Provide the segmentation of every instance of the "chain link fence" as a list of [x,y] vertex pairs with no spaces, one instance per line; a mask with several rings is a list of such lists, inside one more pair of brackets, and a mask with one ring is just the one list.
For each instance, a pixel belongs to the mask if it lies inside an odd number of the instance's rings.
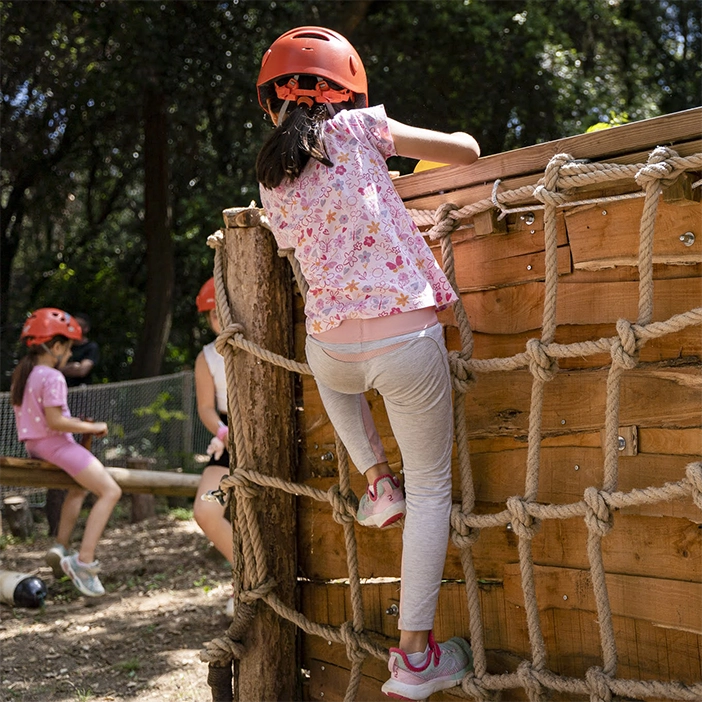
[[[85,385],[68,389],[68,405],[73,416],[107,422],[110,433],[103,439],[93,439],[91,451],[107,466],[125,466],[127,458],[138,457],[154,459],[153,470],[181,470],[185,472],[201,472],[205,461],[203,456],[211,437],[197,416],[193,371],[184,371],[175,374],[131,381],[96,385]],[[8,391],[0,394],[0,456],[27,457],[24,446],[17,438],[14,414]],[[9,494],[20,494],[26,496],[32,506],[43,506],[46,489],[0,486],[0,502]]]

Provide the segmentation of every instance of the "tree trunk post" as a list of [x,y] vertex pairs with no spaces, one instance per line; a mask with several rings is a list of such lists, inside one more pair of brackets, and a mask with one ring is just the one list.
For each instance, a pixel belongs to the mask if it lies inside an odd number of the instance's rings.
[[[155,516],[155,496],[152,494],[140,494],[132,493],[130,497],[131,499],[131,518],[130,523],[136,523]],[[139,457],[130,457],[126,459],[126,467],[131,470],[150,470],[155,462],[155,459]]]
[[34,532],[34,522],[31,510],[28,502],[26,498],[20,495],[12,495],[5,498],[3,502],[4,512],[6,521],[13,536],[21,538],[28,538],[32,536]]
[[[250,209],[225,210],[223,265],[229,307],[233,322],[243,324],[245,338],[273,352],[289,358],[293,355],[292,291],[290,268],[278,255],[276,243],[271,233],[258,224],[258,210]],[[240,408],[246,444],[250,447],[254,470],[286,480],[295,480],[297,451],[294,426],[294,378],[290,372],[240,350],[234,358],[235,382],[228,381],[228,395],[230,407],[236,402]],[[272,611],[268,606],[261,604],[246,637],[246,653],[234,670],[234,699],[256,701],[298,699],[298,673],[295,626]],[[261,536],[267,556],[268,575],[276,581],[275,591],[283,603],[295,608],[297,566],[295,498],[284,491],[270,488],[260,488],[261,492],[255,504]],[[245,454],[237,447],[239,466]]]

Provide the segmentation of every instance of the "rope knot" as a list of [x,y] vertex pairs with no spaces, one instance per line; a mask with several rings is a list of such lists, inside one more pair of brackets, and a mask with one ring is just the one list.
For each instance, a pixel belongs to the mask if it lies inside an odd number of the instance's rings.
[[674,166],[668,160],[679,156],[675,151],[666,147],[659,146],[650,153],[646,164],[635,174],[635,179],[638,185],[643,189],[655,184],[668,185],[672,180]]
[[517,676],[522,686],[526,691],[530,702],[538,702],[546,699],[544,688],[536,676],[532,664],[528,661],[522,661],[517,668]]
[[534,377],[537,377],[544,382],[548,382],[554,378],[558,370],[558,364],[557,359],[551,357],[546,353],[544,344],[538,339],[532,338],[527,341],[526,347],[526,351],[529,358],[529,365],[530,371]]
[[354,523],[358,506],[357,498],[352,494],[347,498],[340,494],[340,485],[338,483],[331,486],[327,491],[327,497],[332,507],[332,514],[334,521],[339,524]]
[[691,463],[686,466],[686,475],[687,479],[690,483],[692,490],[692,497],[695,504],[698,508],[702,510],[702,463],[699,462],[695,463]]
[[352,663],[363,663],[367,656],[361,644],[361,636],[355,631],[351,622],[347,621],[341,624],[340,630],[341,636],[345,644],[347,657]]
[[534,190],[533,196],[546,205],[557,206],[568,202],[568,195],[557,191],[560,173],[560,169],[567,163],[574,159],[570,154],[562,153],[553,156],[547,165],[544,174],[544,176]]
[[609,678],[600,667],[590,667],[586,672],[585,677],[590,690],[590,702],[611,702],[612,698],[612,692],[609,686]]
[[470,360],[462,351],[452,351],[448,353],[448,358],[453,388],[457,392],[466,393],[468,389],[475,379],[470,367]]
[[463,678],[461,682],[461,689],[467,696],[481,702],[497,702],[500,698],[500,691],[488,689],[476,675],[473,671],[469,671]]
[[434,216],[435,223],[427,233],[431,240],[436,240],[450,235],[458,225],[458,218],[456,214],[459,210],[457,205],[450,203],[444,203],[436,209]]
[[240,601],[245,604],[251,604],[258,600],[263,599],[275,589],[276,583],[275,579],[269,577],[268,579],[260,583],[256,586],[252,587],[247,590],[242,590],[240,594]]
[[[245,332],[245,328],[239,323],[232,323],[227,326],[218,336],[215,341],[215,348],[223,357],[225,354],[225,350],[230,339],[232,339],[238,335],[244,336]],[[233,347],[233,352],[237,354],[238,348]]]
[[613,516],[606,499],[607,493],[603,491],[599,491],[594,487],[587,487],[584,493],[584,499],[586,506],[585,520],[589,530],[601,536],[607,535],[612,528],[613,524]]
[[231,663],[233,659],[240,660],[244,656],[246,649],[243,643],[233,640],[228,637],[218,637],[206,643],[205,644],[205,650],[200,652],[199,657],[201,661],[210,664],[223,667]]
[[451,510],[450,520],[452,529],[451,534],[452,541],[459,549],[470,548],[477,540],[480,534],[480,530],[468,525],[466,516],[461,510],[460,505],[453,503]]
[[636,334],[633,325],[625,319],[618,319],[616,326],[618,337],[614,342],[611,349],[612,362],[628,370],[635,368],[638,362],[638,346]]
[[513,530],[519,538],[524,538],[529,539],[533,538],[540,528],[540,520],[536,519],[529,513],[527,508],[528,502],[521,497],[517,496],[512,496],[506,500],[506,505],[511,517],[511,522]]
[[249,479],[244,468],[235,468],[231,475],[223,477],[220,481],[220,488],[224,491],[228,491],[232,489],[236,490],[239,496],[251,499],[256,498],[259,494],[260,490],[258,486]]

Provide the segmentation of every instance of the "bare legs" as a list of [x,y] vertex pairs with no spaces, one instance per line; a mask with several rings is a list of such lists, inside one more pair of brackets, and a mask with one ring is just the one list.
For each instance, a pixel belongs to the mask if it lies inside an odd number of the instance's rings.
[[232,524],[225,518],[223,507],[217,502],[208,502],[201,500],[201,495],[208,491],[217,489],[222,478],[230,473],[227,467],[212,465],[204,469],[198,488],[193,508],[194,518],[207,537],[228,562],[232,564],[233,556],[233,547]]
[[67,547],[87,491],[92,492],[97,498],[89,514],[79,552],[79,559],[84,563],[92,563],[95,559],[95,550],[114,508],[123,492],[98,459],[95,459],[83,470],[73,478],[86,490],[75,488],[69,490],[63,505],[59,527],[58,542]]

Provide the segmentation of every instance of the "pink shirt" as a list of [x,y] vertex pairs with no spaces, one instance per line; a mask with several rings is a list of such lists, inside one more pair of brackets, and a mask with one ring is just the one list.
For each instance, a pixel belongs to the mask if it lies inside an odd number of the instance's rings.
[[441,309],[455,302],[456,296],[425,241],[395,190],[384,160],[396,154],[383,106],[342,111],[324,123],[324,142],[333,167],[327,167],[311,158],[298,180],[284,181],[271,191],[261,186],[261,200],[280,248],[293,248],[309,287],[305,308],[308,334],[317,334],[333,329],[346,319],[371,319],[429,307]]
[[[67,386],[65,378],[61,372],[48,366],[38,365],[31,370],[25,387],[22,405],[14,407],[18,437],[20,441],[66,435],[66,433],[50,429],[47,423],[44,411],[44,407],[60,407],[63,416],[71,417],[67,404]],[[73,439],[72,434],[67,434],[68,438]]]

